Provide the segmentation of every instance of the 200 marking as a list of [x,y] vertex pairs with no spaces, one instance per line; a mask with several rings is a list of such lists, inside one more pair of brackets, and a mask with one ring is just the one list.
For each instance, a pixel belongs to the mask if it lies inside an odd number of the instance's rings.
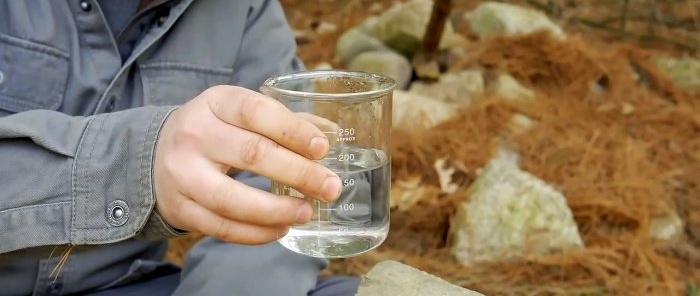
[[344,162],[345,161],[351,161],[355,160],[355,154],[351,153],[342,153],[338,155],[338,161]]

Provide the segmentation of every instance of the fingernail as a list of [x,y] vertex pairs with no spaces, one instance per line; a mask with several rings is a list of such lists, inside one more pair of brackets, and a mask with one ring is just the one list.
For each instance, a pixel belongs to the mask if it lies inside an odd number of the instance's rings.
[[342,185],[340,179],[336,176],[327,177],[322,186],[322,192],[323,198],[329,201],[337,199],[340,194]]
[[282,230],[283,231],[278,232],[277,237],[278,240],[284,237],[288,234],[289,230],[289,228],[286,228]]
[[315,159],[319,159],[325,156],[328,145],[328,139],[324,137],[315,137],[310,140],[309,148],[310,156]]
[[299,223],[306,223],[311,217],[311,211],[312,211],[310,207],[306,202],[299,207],[296,217],[296,222]]

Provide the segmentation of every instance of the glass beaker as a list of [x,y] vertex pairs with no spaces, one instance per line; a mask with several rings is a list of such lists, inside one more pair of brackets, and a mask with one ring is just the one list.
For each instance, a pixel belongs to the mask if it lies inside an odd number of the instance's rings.
[[308,223],[292,226],[288,234],[279,240],[282,245],[293,251],[315,257],[333,258],[348,257],[366,252],[379,246],[385,239],[389,231],[390,158],[389,142],[392,118],[392,93],[395,83],[391,78],[369,73],[333,70],[315,70],[288,74],[270,78],[260,88],[261,92],[276,99],[293,111],[312,122],[327,135],[330,143],[329,153],[319,162],[333,171],[340,177],[343,187],[340,197],[334,202],[320,202],[311,197],[307,197],[290,187],[273,181],[271,191],[276,194],[303,198],[310,202],[314,211],[311,219]]

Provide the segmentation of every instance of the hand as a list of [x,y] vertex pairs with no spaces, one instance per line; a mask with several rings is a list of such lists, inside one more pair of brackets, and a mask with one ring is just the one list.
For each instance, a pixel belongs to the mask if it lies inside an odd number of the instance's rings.
[[247,186],[226,175],[239,170],[247,170],[291,186],[307,196],[327,202],[338,197],[342,183],[335,173],[312,160],[325,157],[329,148],[328,139],[316,126],[302,117],[293,113],[276,100],[246,89],[232,86],[216,86],[205,91],[173,112],[166,121],[160,132],[156,145],[154,167],[154,179],[156,207],[160,214],[172,227],[199,232],[225,241],[246,244],[262,244],[278,239],[286,234],[290,225],[308,221],[313,213],[310,205],[302,199],[277,195]]

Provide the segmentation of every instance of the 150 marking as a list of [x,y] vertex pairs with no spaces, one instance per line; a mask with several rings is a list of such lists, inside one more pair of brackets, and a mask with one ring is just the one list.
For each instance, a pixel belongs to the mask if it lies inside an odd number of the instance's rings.
[[355,183],[355,179],[351,178],[347,178],[349,179],[343,179],[343,186],[353,186]]

